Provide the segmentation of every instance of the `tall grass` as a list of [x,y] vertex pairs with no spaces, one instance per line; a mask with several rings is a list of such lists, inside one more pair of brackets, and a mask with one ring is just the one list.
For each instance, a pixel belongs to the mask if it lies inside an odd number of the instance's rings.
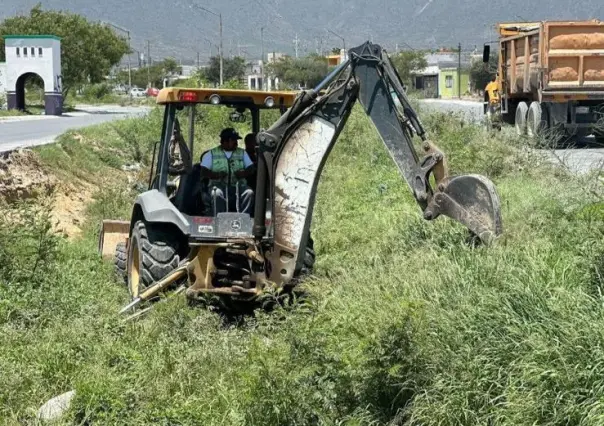
[[[126,291],[113,279],[110,266],[98,260],[92,235],[76,242],[58,241],[41,279],[43,286],[24,276],[0,278],[0,366],[4,385],[0,387],[0,416],[6,424],[32,423],[37,407],[54,395],[76,388],[77,397],[63,424],[352,425],[388,424],[423,425],[518,425],[603,424],[602,391],[604,387],[604,317],[601,279],[604,266],[603,223],[592,206],[598,197],[584,190],[586,184],[523,150],[521,142],[502,133],[491,138],[479,128],[461,124],[454,116],[436,115],[424,119],[432,139],[447,153],[452,173],[482,173],[495,180],[502,202],[505,235],[491,247],[472,247],[465,244],[467,230],[445,217],[427,223],[367,119],[357,109],[328,162],[319,187],[312,231],[319,259],[315,275],[303,284],[308,296],[298,303],[246,318],[243,324],[232,324],[211,310],[190,307],[179,297],[157,304],[150,314],[133,323],[122,323],[116,312],[127,299]],[[128,199],[115,205],[116,215]]]

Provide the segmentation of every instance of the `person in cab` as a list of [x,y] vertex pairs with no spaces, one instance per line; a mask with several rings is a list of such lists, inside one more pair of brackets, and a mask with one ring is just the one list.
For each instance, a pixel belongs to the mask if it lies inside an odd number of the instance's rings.
[[201,159],[201,172],[202,178],[207,178],[208,182],[206,198],[210,200],[216,213],[225,212],[238,212],[252,214],[253,210],[254,192],[248,185],[248,180],[255,172],[255,166],[247,152],[237,145],[241,137],[234,128],[225,128],[220,134],[220,145],[206,152]]

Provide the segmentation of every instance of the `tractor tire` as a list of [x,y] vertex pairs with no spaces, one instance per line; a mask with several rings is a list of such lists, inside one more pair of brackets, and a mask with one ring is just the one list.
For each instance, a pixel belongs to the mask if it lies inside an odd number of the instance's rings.
[[309,236],[308,242],[304,253],[304,257],[303,264],[297,277],[302,277],[307,276],[312,274],[314,267],[316,256],[314,249],[314,243],[313,238]]
[[515,119],[515,125],[516,131],[518,136],[526,136],[527,132],[527,123],[528,107],[525,102],[520,102],[517,106],[516,110]]
[[120,280],[123,280],[124,284],[127,284],[127,247],[125,242],[119,242],[116,247],[114,255],[114,269],[116,274]]
[[157,226],[152,226],[142,221],[137,221],[133,227],[128,256],[128,270],[127,279],[129,292],[133,299],[153,283],[158,281],[177,268],[180,261],[178,240],[173,234]]

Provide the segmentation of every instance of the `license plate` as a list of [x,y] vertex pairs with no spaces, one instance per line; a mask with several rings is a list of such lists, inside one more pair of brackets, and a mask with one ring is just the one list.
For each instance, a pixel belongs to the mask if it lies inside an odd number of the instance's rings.
[[576,113],[579,114],[588,114],[590,110],[589,107],[576,107]]

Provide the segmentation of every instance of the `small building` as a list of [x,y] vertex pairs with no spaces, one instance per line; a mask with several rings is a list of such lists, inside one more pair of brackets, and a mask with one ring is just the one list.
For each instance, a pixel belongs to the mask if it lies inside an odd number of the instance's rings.
[[[261,59],[256,61],[249,61],[246,66],[246,75],[244,84],[247,85],[248,90],[279,90],[279,78],[269,75],[262,75],[263,64]],[[268,59],[269,63],[285,56],[277,56],[273,54],[269,54]]]
[[421,91],[426,98],[442,98],[447,99],[459,97],[458,73],[460,74],[461,82],[461,93],[462,95],[470,91],[470,76],[469,72],[470,64],[470,57],[466,54],[462,52],[461,63],[461,72],[458,72],[459,62],[459,57],[457,53],[453,52],[438,52],[425,55],[428,66],[423,70],[414,73],[413,80],[413,87],[417,90]]
[[439,76],[439,97],[445,99],[456,98],[460,96],[460,88],[461,90],[461,96],[470,92],[470,76],[468,68],[462,68],[460,73],[458,67],[444,67],[440,69]]
[[347,55],[345,50],[341,49],[339,54],[331,55],[326,56],[328,67],[334,67],[340,65],[341,63],[345,61]]
[[427,98],[438,98],[439,94],[439,69],[437,65],[432,65],[418,73],[414,75],[413,87],[417,90],[423,92],[423,95]]
[[63,107],[61,66],[61,49],[60,38],[53,35],[4,35],[6,62],[5,66],[7,99],[8,109],[25,110],[25,84],[28,79],[35,75],[39,76],[44,83],[45,111],[47,115],[61,115]]

